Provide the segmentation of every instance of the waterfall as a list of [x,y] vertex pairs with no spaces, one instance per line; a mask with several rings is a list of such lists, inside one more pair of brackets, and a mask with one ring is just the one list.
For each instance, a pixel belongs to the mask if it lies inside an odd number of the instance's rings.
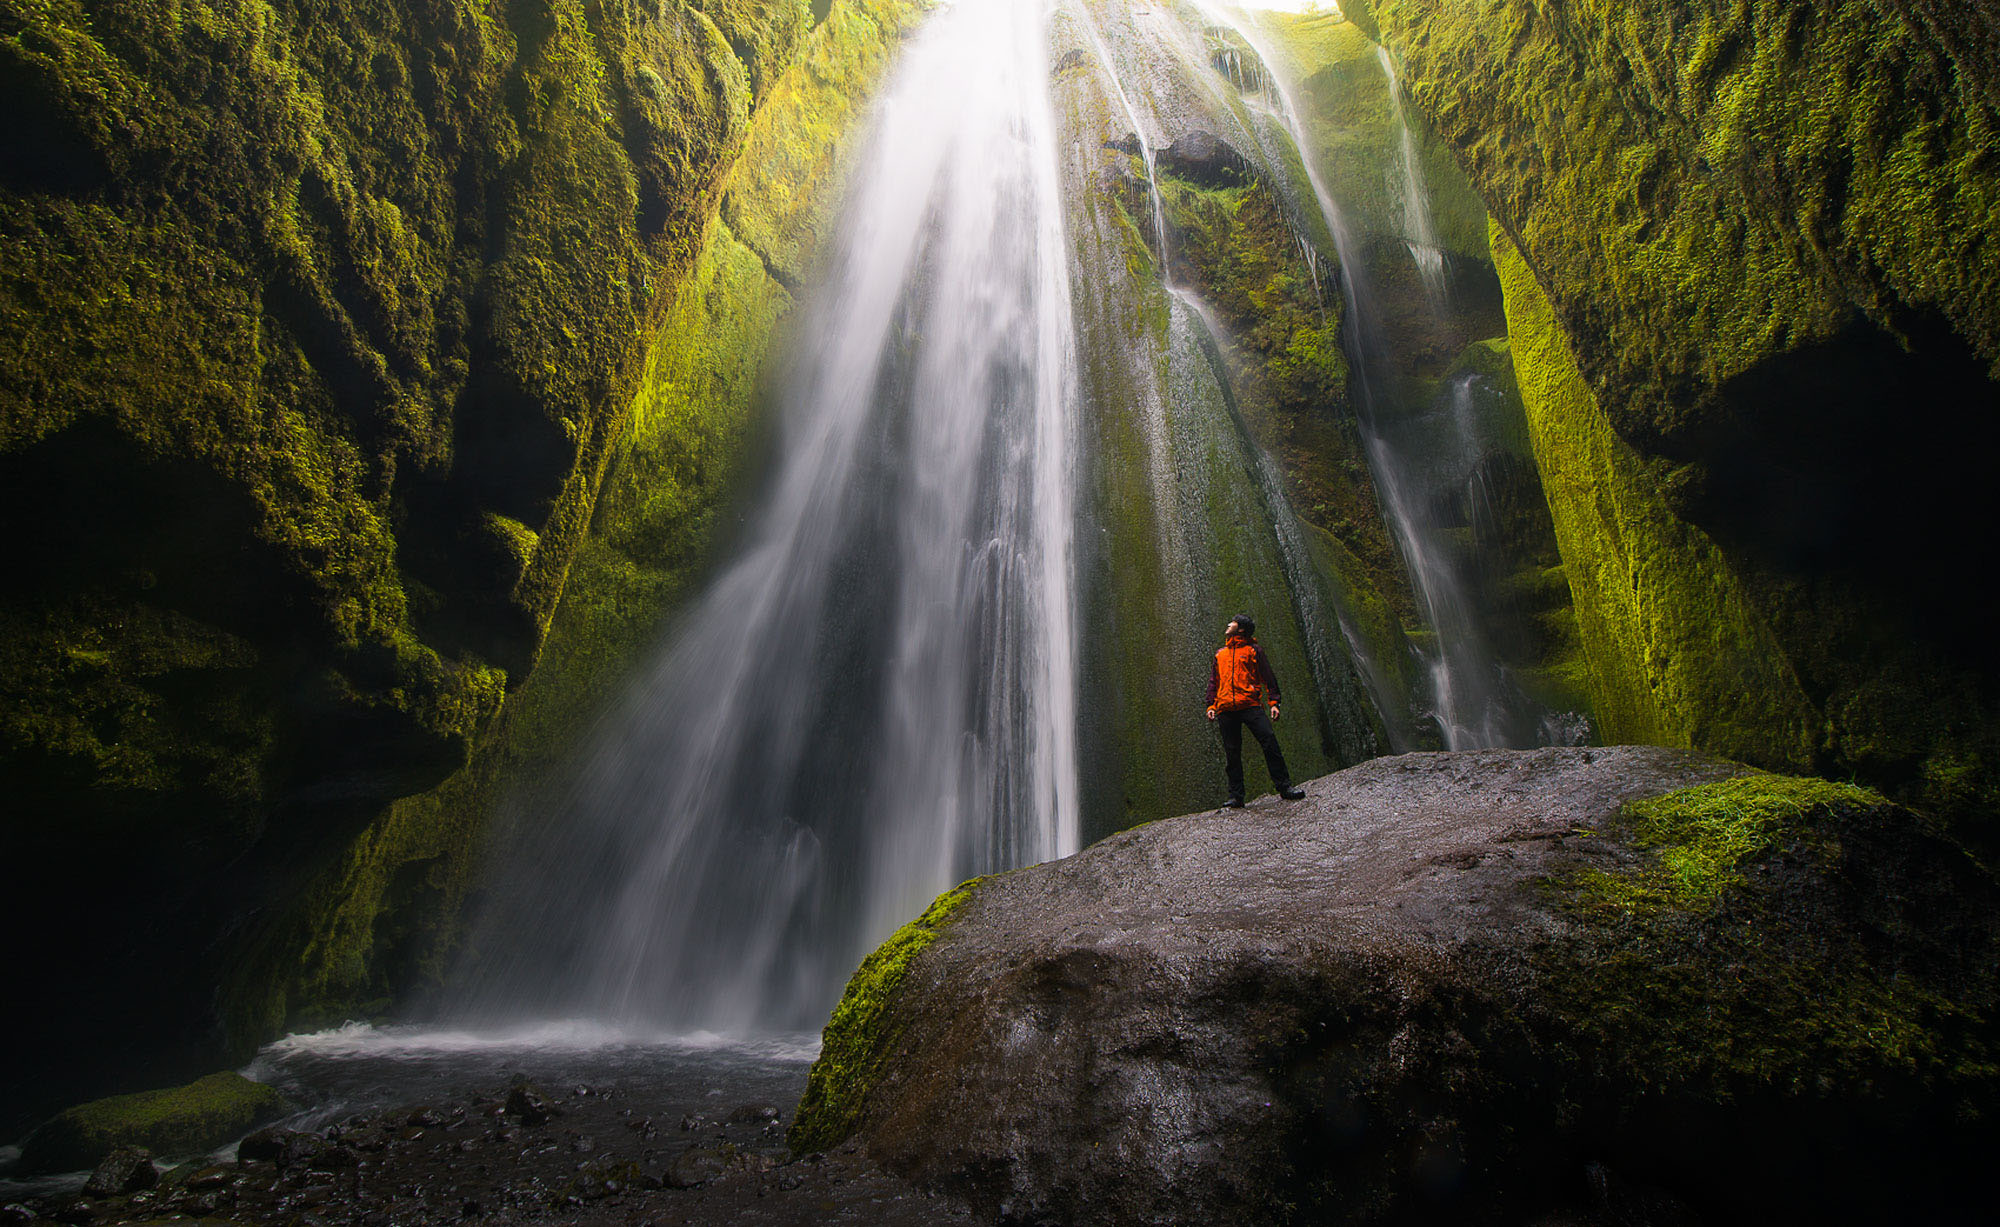
[[809,307],[783,388],[771,474],[736,555],[688,610],[627,701],[606,720],[580,780],[488,890],[495,904],[473,933],[477,962],[458,987],[455,1011],[468,1018],[575,1016],[687,1029],[742,1030],[817,1027],[861,956],[939,891],[966,877],[1068,854],[1079,844],[1073,577],[1075,355],[1042,6],[1006,0],[965,0],[941,9],[908,48],[885,91],[816,305]]
[[[1481,612],[1469,597],[1469,587],[1418,478],[1427,461],[1415,443],[1422,440],[1434,448],[1463,449],[1469,441],[1396,424],[1393,364],[1364,253],[1316,163],[1314,144],[1305,131],[1293,89],[1266,38],[1231,11],[1197,0],[1195,5],[1210,20],[1236,34],[1263,62],[1259,92],[1271,105],[1272,117],[1295,145],[1319,212],[1335,244],[1343,267],[1340,282],[1347,306],[1346,327],[1362,438],[1384,513],[1410,575],[1420,609],[1435,641],[1418,649],[1429,690],[1429,713],[1445,747],[1452,750],[1539,744],[1546,732],[1541,712],[1505,678],[1486,638]],[[1405,145],[1415,162],[1407,124],[1402,124]],[[1441,305],[1441,295],[1431,299],[1434,311]]]

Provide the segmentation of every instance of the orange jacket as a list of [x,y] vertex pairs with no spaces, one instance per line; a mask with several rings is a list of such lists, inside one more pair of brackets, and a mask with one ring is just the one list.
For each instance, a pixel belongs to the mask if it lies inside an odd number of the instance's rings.
[[1256,707],[1262,702],[1280,703],[1279,687],[1264,652],[1254,639],[1231,635],[1215,654],[1208,691],[1208,707],[1219,711],[1240,710]]

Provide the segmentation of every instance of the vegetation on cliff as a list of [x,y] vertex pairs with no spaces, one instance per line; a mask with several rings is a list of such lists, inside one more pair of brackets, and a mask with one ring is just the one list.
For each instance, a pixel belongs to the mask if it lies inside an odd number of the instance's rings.
[[[220,970],[187,965],[187,949],[236,967],[223,999],[233,1045],[253,1042],[310,1001],[354,1000],[440,891],[449,896],[476,820],[441,799],[361,834],[384,804],[446,780],[534,667],[598,518],[668,577],[585,585],[614,622],[650,625],[723,494],[758,355],[751,344],[785,299],[756,259],[711,225],[754,120],[783,101],[802,131],[783,206],[742,205],[789,218],[810,207],[856,97],[917,5],[838,3],[818,25],[806,0],[770,5],[688,0],[653,6],[340,3],[145,4],[114,0],[11,0],[0,8],[0,86],[16,118],[0,141],[0,504],[25,531],[8,537],[0,628],[0,774],[27,815],[7,828],[10,909],[17,926],[58,891],[80,924],[39,947],[27,978],[62,985],[90,947],[130,951],[104,978],[161,1005],[166,1050],[213,1052],[207,999]],[[599,508],[605,474],[620,454],[677,476],[652,484],[656,506]],[[674,419],[672,380],[703,361],[727,374],[710,424]],[[742,353],[689,357],[721,295]],[[587,670],[530,734],[567,724],[598,671]],[[763,163],[733,189],[748,202],[777,181]],[[630,649],[617,641],[566,649],[605,662]],[[304,951],[306,990],[272,991]],[[664,434],[687,449],[656,458]]]
[[[1549,304],[1547,324],[1529,320],[1515,347],[1536,354],[1537,454],[1561,528],[1595,686],[1614,734],[1709,746],[1768,766],[1858,775],[1909,802],[1951,813],[1979,832],[2000,804],[2000,743],[1993,699],[2000,669],[1961,597],[1966,555],[1948,525],[1984,525],[1982,456],[1992,448],[2000,289],[1988,272],[2000,237],[2000,177],[1989,155],[1996,123],[1985,20],[1971,11],[1875,0],[1746,5],[1679,0],[1639,16],[1594,3],[1552,15],[1525,1],[1472,10],[1425,0],[1376,0],[1370,18],[1405,65],[1409,94],[1457,153],[1518,258],[1509,316],[1531,283]],[[1922,407],[1924,430],[1884,423],[1895,406]]]
[[[924,9],[905,0],[837,5],[805,38],[794,64],[772,80],[744,136],[744,152],[729,169],[689,270],[651,335],[632,407],[609,460],[591,526],[583,536],[539,664],[475,752],[469,768],[428,793],[395,801],[304,894],[287,922],[237,974],[232,995],[242,1011],[232,1028],[246,1035],[375,1012],[439,982],[460,938],[484,851],[509,835],[509,794],[538,798],[561,786],[578,741],[709,558],[718,525],[732,508],[749,453],[767,360],[793,304],[794,277],[813,267],[837,201],[857,119],[898,42]],[[746,244],[730,219],[761,239]]]

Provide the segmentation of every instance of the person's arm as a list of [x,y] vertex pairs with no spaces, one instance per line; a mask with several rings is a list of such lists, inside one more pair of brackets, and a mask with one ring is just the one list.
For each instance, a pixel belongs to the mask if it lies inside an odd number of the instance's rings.
[[1256,649],[1257,666],[1260,683],[1267,692],[1267,702],[1272,705],[1278,705],[1281,701],[1280,689],[1266,652],[1260,644]]
[[1206,709],[1209,717],[1214,719],[1216,699],[1219,687],[1219,675],[1218,666],[1215,658],[1211,657],[1210,677],[1208,683],[1206,694]]

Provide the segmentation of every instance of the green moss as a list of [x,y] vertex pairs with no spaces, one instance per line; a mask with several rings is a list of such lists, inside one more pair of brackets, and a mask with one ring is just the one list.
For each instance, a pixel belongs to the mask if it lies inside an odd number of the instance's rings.
[[68,1109],[37,1129],[23,1145],[21,1164],[24,1172],[68,1171],[89,1168],[119,1146],[141,1146],[160,1156],[189,1155],[217,1147],[288,1111],[288,1105],[275,1089],[232,1072],[216,1073],[182,1087],[110,1097]]
[[840,182],[853,144],[847,137],[897,45],[930,8],[923,0],[875,0],[869,3],[836,3],[809,41],[796,68],[780,81],[765,106],[775,119],[753,128],[727,188],[723,214],[739,240],[757,252],[788,288],[796,286],[830,238],[837,193],[825,191],[825,184]]
[[912,960],[934,940],[953,914],[965,905],[985,878],[974,878],[940,895],[920,916],[902,927],[864,960],[850,980],[823,1033],[821,1053],[810,1071],[808,1084],[786,1138],[794,1153],[828,1150],[845,1139],[858,1126],[869,1093],[891,1057],[898,1035],[884,1031],[885,1018]]
[[1757,773],[1630,803],[1621,813],[1619,827],[1629,832],[1635,846],[1651,854],[1646,862],[1630,872],[1588,872],[1578,879],[1579,899],[1630,909],[1671,907],[1697,909],[1713,907],[1725,890],[1744,884],[1742,866],[1764,857],[1787,840],[1810,836],[1815,823],[1830,817],[1889,805],[1881,795],[1860,787],[1814,779]]
[[1541,6],[1521,0],[1470,9],[1433,0],[1387,0],[1374,6],[1386,42],[1406,59],[1414,98],[1464,160],[1471,178],[1551,294],[1558,317],[1593,342],[1578,356],[1622,435],[1638,442],[1700,426],[1726,382],[1781,352],[1836,335],[1858,308],[1894,332],[1896,312],[1920,305],[1942,313],[1988,363],[2000,357],[2000,314],[1983,271],[2000,261],[2000,180],[1989,166],[1996,116],[1984,105],[1962,106],[1948,67],[1912,29],[1866,0],[1817,0],[1804,4],[1724,4],[1679,0],[1638,13],[1604,0],[1571,7],[1560,21],[1543,20]]
[[[1870,929],[1907,923],[1909,908],[1953,907],[1946,885],[1924,904],[1896,898],[1894,857],[1906,853],[1912,819],[1876,793],[1849,785],[1758,773],[1631,803],[1612,831],[1641,850],[1638,862],[1615,871],[1580,869],[1549,883],[1584,925],[1572,950],[1540,952],[1546,1004],[1576,1030],[1579,1056],[1616,1050],[1622,1076],[1669,1096],[1717,1102],[1791,1096],[1872,1098],[1917,1095],[1940,1111],[1971,1110],[1960,1096],[1989,1096],[1995,1070],[1977,1036],[1984,975],[1940,978],[1907,951],[1862,941],[1834,914],[1862,899]],[[1962,852],[1939,845],[1945,859],[1965,861]]]
[[[1340,205],[1351,231],[1364,242],[1385,239],[1399,243],[1405,236],[1401,139],[1388,78],[1369,30],[1358,21],[1330,13],[1296,15],[1271,12],[1260,17],[1300,88],[1303,119],[1322,180]],[[1485,257],[1485,208],[1448,147],[1417,123],[1410,134],[1416,165],[1429,192],[1428,206],[1438,242],[1448,253],[1477,260]]]
[[1589,696],[1605,740],[1693,746],[1773,769],[1807,770],[1815,760],[1818,717],[1766,623],[1722,553],[1704,534],[1672,514],[1655,471],[1613,432],[1571,356],[1568,340],[1526,263],[1496,224],[1491,241],[1505,296],[1512,353],[1536,458],[1544,483],[1589,669]]
[[[886,0],[841,4],[802,41],[787,71],[757,89],[762,102],[739,137],[743,151],[718,184],[729,205],[693,227],[683,276],[664,269],[649,294],[652,316],[628,414],[604,449],[603,476],[588,506],[591,522],[569,554],[563,588],[533,673],[515,689],[466,769],[433,790],[396,801],[298,896],[294,913],[237,971],[233,1033],[252,1037],[363,1013],[438,981],[453,950],[482,850],[509,834],[488,825],[503,799],[559,785],[568,754],[709,558],[714,526],[735,501],[766,360],[794,301],[768,263],[775,259],[801,266],[815,257],[816,221],[773,239],[775,256],[746,246],[725,217],[823,217],[841,189],[840,174],[866,97],[921,6]],[[514,558],[528,540],[501,518],[486,522]]]

